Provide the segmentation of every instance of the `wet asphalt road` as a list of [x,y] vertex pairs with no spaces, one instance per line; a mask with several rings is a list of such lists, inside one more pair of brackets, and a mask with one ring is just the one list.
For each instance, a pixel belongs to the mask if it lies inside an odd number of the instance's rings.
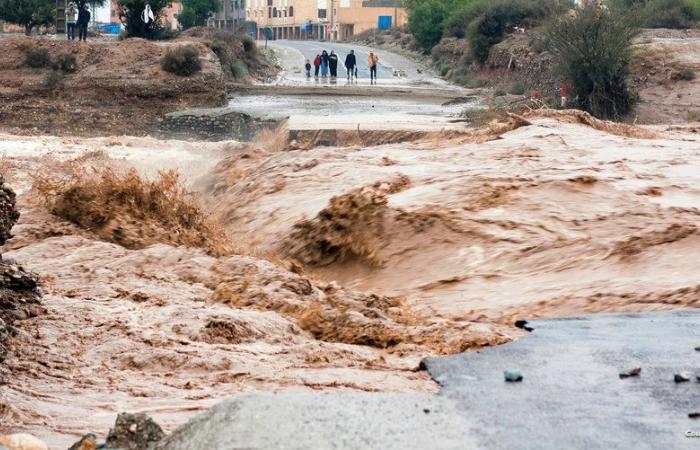
[[[315,56],[325,50],[329,53],[334,50],[339,56],[338,79],[345,79],[347,74],[344,64],[345,58],[352,48],[355,52],[358,65],[358,80],[369,80],[368,56],[370,51],[374,51],[379,57],[377,72],[378,79],[383,80],[403,81],[428,80],[432,82],[437,81],[429,69],[399,55],[386,51],[370,49],[364,46],[351,44],[311,41],[280,40],[269,42],[269,45],[280,53],[281,64],[287,71],[286,77],[299,80],[306,78],[303,69],[305,59],[309,59],[312,65]],[[394,73],[394,69],[401,71],[407,76],[403,79],[398,79]]]
[[[226,401],[177,430],[161,448],[175,449],[288,448],[475,449],[700,449],[700,419],[690,419],[687,413],[700,410],[700,384],[694,379],[700,372],[700,352],[693,349],[700,344],[700,310],[684,310],[660,313],[599,315],[568,319],[532,321],[533,332],[510,344],[448,357],[426,359],[422,364],[441,386],[440,394],[305,393],[257,394],[238,396]],[[505,383],[503,373],[507,368],[522,371],[524,381],[517,383]],[[685,383],[674,383],[673,374],[682,371],[693,372],[693,380]],[[619,371],[641,366],[640,377],[619,379]]]
[[[700,438],[685,437],[687,432],[700,431],[700,420],[688,418],[688,413],[700,410],[700,384],[694,377],[700,374],[700,352],[693,349],[700,344],[700,310],[639,314],[597,315],[571,319],[533,321],[534,332],[508,345],[485,349],[478,353],[469,353],[424,361],[431,375],[442,386],[441,395],[454,401],[461,414],[475,421],[480,447],[494,449],[621,449],[700,448]],[[504,383],[503,371],[510,368],[520,370],[525,378],[521,383]],[[642,370],[640,377],[620,379],[619,372],[640,366]],[[692,382],[674,383],[673,374],[685,371],[693,373]]]

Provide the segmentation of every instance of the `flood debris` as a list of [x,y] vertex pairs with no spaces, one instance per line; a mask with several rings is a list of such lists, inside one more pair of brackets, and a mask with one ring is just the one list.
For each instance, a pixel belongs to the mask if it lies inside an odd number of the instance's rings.
[[641,370],[643,370],[639,367],[636,367],[622,372],[620,372],[619,377],[621,379],[633,377],[637,377],[641,374]]
[[127,450],[148,450],[151,446],[164,438],[165,434],[160,426],[144,413],[120,413],[117,417],[114,427],[110,429],[105,442],[105,448],[117,448]]

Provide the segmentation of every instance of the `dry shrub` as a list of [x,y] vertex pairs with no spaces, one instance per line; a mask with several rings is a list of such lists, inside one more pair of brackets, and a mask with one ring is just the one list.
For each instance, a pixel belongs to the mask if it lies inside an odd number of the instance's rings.
[[288,255],[309,266],[323,266],[350,259],[359,258],[375,265],[382,263],[379,256],[388,208],[387,203],[387,195],[402,190],[410,184],[410,180],[404,176],[400,176],[388,183],[378,183],[353,190],[330,200],[329,206],[320,211],[314,219],[301,221],[295,224],[284,246]]
[[155,180],[143,179],[134,168],[120,174],[112,168],[90,169],[77,165],[64,176],[40,175],[34,178],[34,188],[52,213],[96,234],[101,238],[131,249],[143,248],[156,243],[164,243],[201,248],[214,255],[230,254],[234,251],[222,231],[197,204],[194,198],[184,187],[175,171],[161,172]]
[[200,71],[201,69],[201,64],[199,51],[196,47],[189,45],[182,45],[172,49],[168,49],[161,61],[161,67],[166,71],[181,76],[190,76]]

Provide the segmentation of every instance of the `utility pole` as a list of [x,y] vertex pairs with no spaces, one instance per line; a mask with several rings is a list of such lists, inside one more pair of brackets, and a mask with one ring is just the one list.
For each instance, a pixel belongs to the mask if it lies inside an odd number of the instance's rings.
[[329,40],[332,42],[333,40],[334,42],[335,19],[334,12],[334,0],[330,0],[330,36]]

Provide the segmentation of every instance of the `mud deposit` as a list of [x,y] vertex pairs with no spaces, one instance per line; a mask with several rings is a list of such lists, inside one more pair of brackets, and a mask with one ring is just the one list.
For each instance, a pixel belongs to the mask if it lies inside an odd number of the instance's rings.
[[[245,145],[232,142],[194,143],[136,138],[70,139],[2,136],[2,170],[17,192],[21,216],[1,254],[40,274],[46,313],[16,322],[22,331],[12,338],[13,351],[4,363],[9,373],[0,404],[3,429],[32,433],[63,449],[89,431],[104,435],[119,411],[146,412],[168,431],[229,394],[251,391],[298,390],[417,391],[436,392],[437,387],[417,365],[424,356],[449,354],[510,341],[522,333],[511,325],[515,318],[549,317],[596,311],[645,311],[698,305],[697,258],[700,193],[700,145],[692,132],[615,127],[573,115],[520,119],[461,135],[436,136],[408,143],[283,151],[266,141]],[[152,180],[159,170],[176,169],[200,209],[191,215],[218,221],[236,249],[223,254],[196,247],[158,214],[144,216],[132,206],[88,196],[91,212],[101,203],[116,227],[105,229],[80,219],[80,201],[68,203],[60,219],[31,190],[37,173],[62,173],[74,164],[98,170],[136,170]],[[129,246],[115,232],[145,217],[150,221],[148,239]]]

